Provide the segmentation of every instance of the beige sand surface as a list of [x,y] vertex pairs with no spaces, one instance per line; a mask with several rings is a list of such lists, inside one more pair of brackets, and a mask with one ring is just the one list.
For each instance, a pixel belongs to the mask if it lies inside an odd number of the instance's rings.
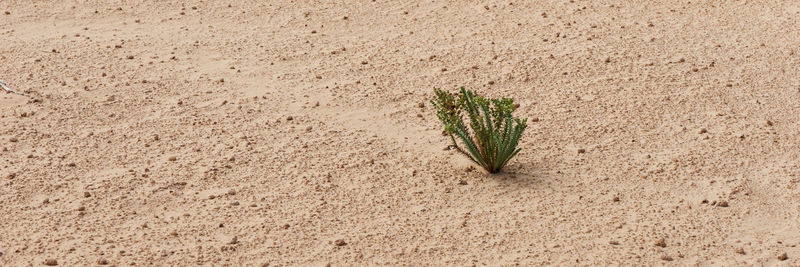
[[[0,265],[197,265],[449,265],[757,265],[800,266],[800,1],[422,1],[354,1],[350,3],[262,1],[60,1],[2,0],[0,4],[0,79],[27,96],[0,93]],[[462,85],[491,96],[514,96],[522,105],[517,115],[534,119],[521,141],[523,149],[502,174],[490,175],[474,168],[457,152],[443,150],[449,143],[428,102],[434,86],[453,90]]]

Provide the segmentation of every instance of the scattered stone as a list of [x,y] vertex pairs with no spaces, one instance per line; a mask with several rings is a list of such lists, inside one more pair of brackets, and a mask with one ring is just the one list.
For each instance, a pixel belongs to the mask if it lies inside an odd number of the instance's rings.
[[719,201],[717,204],[718,207],[728,207],[728,202],[726,201]]
[[447,71],[447,68],[442,68],[441,71],[443,72]]
[[707,133],[708,132],[706,128],[702,128],[699,132],[701,134]]
[[492,81],[489,81],[488,84],[490,85],[492,85],[496,82]]
[[767,126],[773,126],[773,122],[769,120],[767,120],[766,123]]
[[79,211],[85,211],[85,207],[83,206],[81,206],[76,209]]
[[174,236],[172,237],[178,236],[178,235],[177,231],[174,230],[170,232],[169,235],[170,236]]
[[606,63],[610,63],[611,61],[610,57],[608,57],[603,61]]
[[662,260],[667,261],[673,261],[673,258],[669,256],[665,255],[661,257]]
[[84,197],[89,198],[87,197],[91,197],[91,193],[87,191],[83,193]]
[[530,121],[534,122],[538,122],[540,119],[537,117],[535,117],[530,119],[532,120]]
[[127,59],[134,59],[134,56],[133,55],[129,55],[128,57],[127,55]]
[[9,137],[9,142],[16,143],[14,142],[18,142],[18,139],[15,137],[11,137],[10,139]]
[[460,180],[459,185],[467,185],[468,183],[464,180]]
[[608,242],[610,243],[608,244],[615,245],[619,245],[619,242],[614,240],[612,240]]
[[664,238],[660,238],[662,239],[657,240],[654,245],[660,247],[664,248],[665,247],[667,246],[666,242]]
[[168,159],[168,161],[176,161],[177,159],[177,157],[175,156],[170,156]]
[[586,149],[581,149],[583,148],[579,149],[576,151],[580,154],[587,152],[584,150]]
[[619,202],[620,200],[621,199],[617,196],[614,196],[612,200],[615,202]]
[[6,15],[10,15],[11,14],[10,11],[5,11],[4,14]]
[[745,253],[744,249],[740,247],[736,248],[735,248],[734,252],[738,254],[744,255]]
[[58,264],[57,260],[55,259],[46,259],[43,263],[44,265],[51,266],[57,266]]
[[368,64],[368,62],[366,61],[362,61],[361,64],[364,65]]
[[312,126],[308,126],[308,128],[307,126],[305,130],[308,132],[312,131],[313,127],[312,129]]
[[233,206],[238,206],[241,204],[237,201],[232,202],[230,205]]
[[283,227],[283,229],[289,229],[290,225],[288,224],[284,224]]
[[420,108],[424,108],[425,106],[425,104],[421,102],[421,103],[418,104],[419,109]]
[[343,246],[347,244],[344,240],[340,239],[338,239],[333,243],[337,246]]
[[233,245],[238,243],[238,238],[239,237],[235,236],[228,242],[228,244]]
[[787,253],[783,252],[785,253],[780,254],[777,258],[782,261],[784,261],[788,259],[788,257]]
[[109,262],[104,258],[100,258],[95,262],[99,265],[107,265]]
[[287,116],[286,119],[288,121],[292,121],[293,119],[293,117],[291,116]]

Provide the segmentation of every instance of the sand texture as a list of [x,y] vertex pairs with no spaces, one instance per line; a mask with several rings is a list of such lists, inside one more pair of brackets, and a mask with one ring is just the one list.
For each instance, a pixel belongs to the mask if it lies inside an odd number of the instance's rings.
[[[1,0],[0,5],[0,79],[24,96],[0,91],[0,266],[171,265],[257,266],[474,265],[549,265],[570,266],[633,265],[800,266],[800,2],[796,1],[395,1],[126,1],[55,1]],[[449,146],[429,101],[436,87],[455,91],[460,85],[492,97],[514,97],[521,105],[515,115],[530,118],[519,153],[500,174],[487,174]]]

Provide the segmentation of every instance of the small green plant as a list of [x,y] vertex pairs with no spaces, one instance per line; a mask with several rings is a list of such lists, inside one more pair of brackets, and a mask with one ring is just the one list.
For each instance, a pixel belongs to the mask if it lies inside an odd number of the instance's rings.
[[[491,173],[499,172],[521,149],[517,147],[520,138],[527,125],[527,119],[512,118],[512,113],[516,108],[512,98],[495,99],[482,97],[461,86],[459,94],[453,94],[449,92],[434,88],[435,98],[431,102],[436,109],[437,118],[444,124],[444,129],[451,139],[455,148],[466,155],[473,161]],[[463,119],[464,115],[468,117],[471,130],[467,129]],[[456,143],[456,136],[466,148],[466,152]]]

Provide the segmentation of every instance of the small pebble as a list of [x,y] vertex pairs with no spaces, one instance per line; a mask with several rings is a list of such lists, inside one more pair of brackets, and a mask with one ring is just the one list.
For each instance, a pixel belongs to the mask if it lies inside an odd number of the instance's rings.
[[717,206],[722,207],[728,207],[728,202],[726,201],[719,201],[717,204]]
[[238,206],[241,204],[237,201],[232,202],[230,205],[233,206]]
[[337,246],[343,246],[347,244],[344,240],[340,239],[337,240],[333,243]]
[[177,157],[175,156],[170,156],[168,159],[168,161],[176,161],[177,159]]
[[286,120],[289,121],[293,120],[293,117],[292,116],[288,116],[287,115]]
[[16,137],[13,137],[9,138],[9,141],[13,143],[16,142],[18,142],[18,139]]
[[104,258],[100,258],[95,262],[99,265],[107,265],[109,262]]
[[80,208],[79,206],[77,210],[80,211],[85,211],[85,207],[84,206],[80,206]]
[[767,126],[773,126],[773,122],[769,120],[767,120],[766,123]]
[[665,255],[661,257],[662,260],[667,261],[673,261],[673,258],[669,256]]
[[744,255],[745,253],[744,249],[740,247],[736,248],[734,251],[735,253]]
[[238,238],[239,237],[235,236],[228,242],[228,244],[233,245],[238,243]]
[[787,253],[783,252],[785,253],[780,254],[777,258],[782,261],[784,261],[788,259],[788,257]]
[[707,129],[703,128],[698,132],[701,134],[707,133],[708,132]]
[[134,59],[134,56],[130,55],[126,57],[128,58],[126,59]]
[[667,246],[666,242],[664,238],[660,238],[662,239],[657,240],[654,245],[659,247],[663,247],[662,248]]
[[614,245],[619,245],[619,242],[614,240],[610,241],[609,240],[609,244]]
[[87,198],[90,197],[91,197],[91,193],[87,191],[88,192],[84,192],[83,196]]
[[58,264],[57,260],[55,259],[46,259],[43,264],[49,266],[57,266]]
[[610,57],[608,57],[603,61],[606,63],[610,63],[611,61]]
[[586,149],[578,149],[577,152],[582,154],[583,153],[587,152],[584,150]]

